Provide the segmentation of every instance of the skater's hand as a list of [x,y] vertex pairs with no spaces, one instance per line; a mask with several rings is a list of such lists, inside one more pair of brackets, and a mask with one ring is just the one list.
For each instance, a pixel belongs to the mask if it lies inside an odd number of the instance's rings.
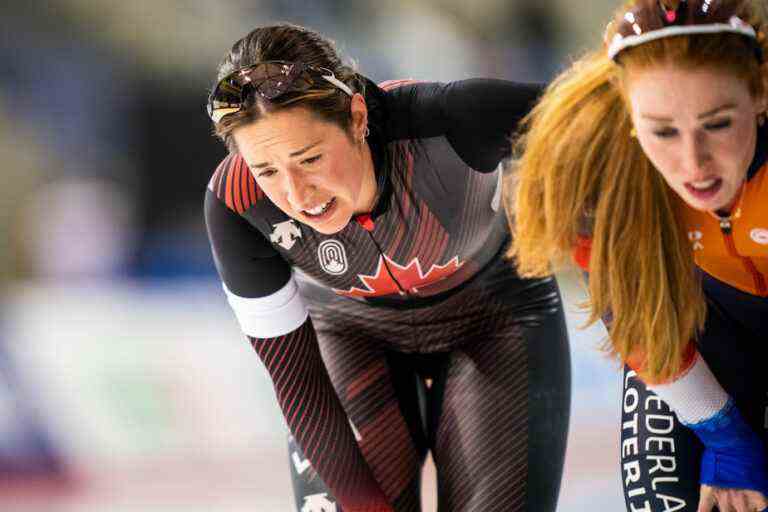
[[765,495],[758,491],[745,489],[735,489],[715,487],[703,485],[701,487],[699,504],[697,512],[711,512],[716,505],[720,512],[762,512],[768,508],[768,499]]

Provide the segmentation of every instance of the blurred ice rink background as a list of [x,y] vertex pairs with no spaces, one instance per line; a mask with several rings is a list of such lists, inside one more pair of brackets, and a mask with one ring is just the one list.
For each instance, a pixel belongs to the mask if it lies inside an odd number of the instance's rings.
[[[218,62],[232,42],[256,26],[282,20],[307,25],[329,36],[374,80],[408,77],[442,81],[491,75],[523,81],[546,81],[572,57],[597,42],[615,1],[394,0],[386,2],[342,0],[169,0],[121,2],[114,0],[31,0],[0,5],[0,163],[3,177],[0,197],[0,510],[16,512],[288,511],[292,510],[284,427],[264,369],[238,331],[214,272],[202,222],[202,196],[209,177],[225,150],[212,136],[203,105]],[[618,458],[620,379],[617,368],[596,350],[604,335],[603,329],[576,330],[584,320],[575,305],[583,298],[575,279],[568,274],[559,280],[569,303],[574,385],[571,428],[560,511],[622,510]],[[433,495],[427,491],[425,512],[432,511]]]

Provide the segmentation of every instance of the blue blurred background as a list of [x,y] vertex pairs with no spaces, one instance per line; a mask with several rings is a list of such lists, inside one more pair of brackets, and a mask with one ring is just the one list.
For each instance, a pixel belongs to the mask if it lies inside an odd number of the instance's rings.
[[[218,62],[233,42],[257,25],[286,20],[314,28],[337,41],[338,47],[375,81],[397,78],[446,81],[476,76],[493,76],[525,81],[546,81],[576,55],[597,43],[616,1],[526,0],[395,0],[384,2],[341,0],[164,0],[121,2],[114,0],[28,0],[0,5],[0,161],[3,176],[0,199],[0,511],[292,511],[284,427],[265,372],[240,334],[225,301],[210,258],[201,212],[203,191],[224,149],[212,136],[203,105]],[[584,320],[576,305],[584,298],[573,275],[562,275],[561,282],[567,299],[574,358],[574,400],[565,479],[559,511],[621,510],[618,446],[620,381],[617,368],[596,350],[605,334],[601,327],[578,331]],[[425,512],[434,510],[433,471],[426,469]]]

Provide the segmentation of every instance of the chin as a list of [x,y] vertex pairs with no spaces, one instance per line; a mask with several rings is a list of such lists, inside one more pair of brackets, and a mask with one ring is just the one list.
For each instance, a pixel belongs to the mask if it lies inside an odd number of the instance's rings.
[[683,196],[687,204],[692,208],[699,211],[706,211],[715,212],[721,210],[727,210],[731,204],[736,199],[727,201],[722,198],[722,194],[718,194],[718,196],[708,200],[700,200],[686,194]]
[[326,226],[321,227],[311,226],[314,230],[322,234],[327,235],[333,235],[342,231],[345,226],[334,226],[330,227]]
[[319,233],[326,235],[333,235],[343,230],[347,225],[351,219],[347,219],[346,222],[340,222],[336,221],[322,224],[320,225],[315,225],[309,222],[309,226]]

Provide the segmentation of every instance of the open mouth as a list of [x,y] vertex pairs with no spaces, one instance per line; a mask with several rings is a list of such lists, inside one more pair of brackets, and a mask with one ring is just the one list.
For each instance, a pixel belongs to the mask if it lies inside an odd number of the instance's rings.
[[711,198],[717,194],[723,185],[723,180],[720,178],[710,178],[710,179],[694,182],[689,182],[685,184],[685,186],[689,193],[698,199],[703,200]]
[[328,217],[333,209],[336,203],[335,197],[326,202],[319,205],[311,209],[302,210],[302,213],[309,218],[315,220],[319,220]]

